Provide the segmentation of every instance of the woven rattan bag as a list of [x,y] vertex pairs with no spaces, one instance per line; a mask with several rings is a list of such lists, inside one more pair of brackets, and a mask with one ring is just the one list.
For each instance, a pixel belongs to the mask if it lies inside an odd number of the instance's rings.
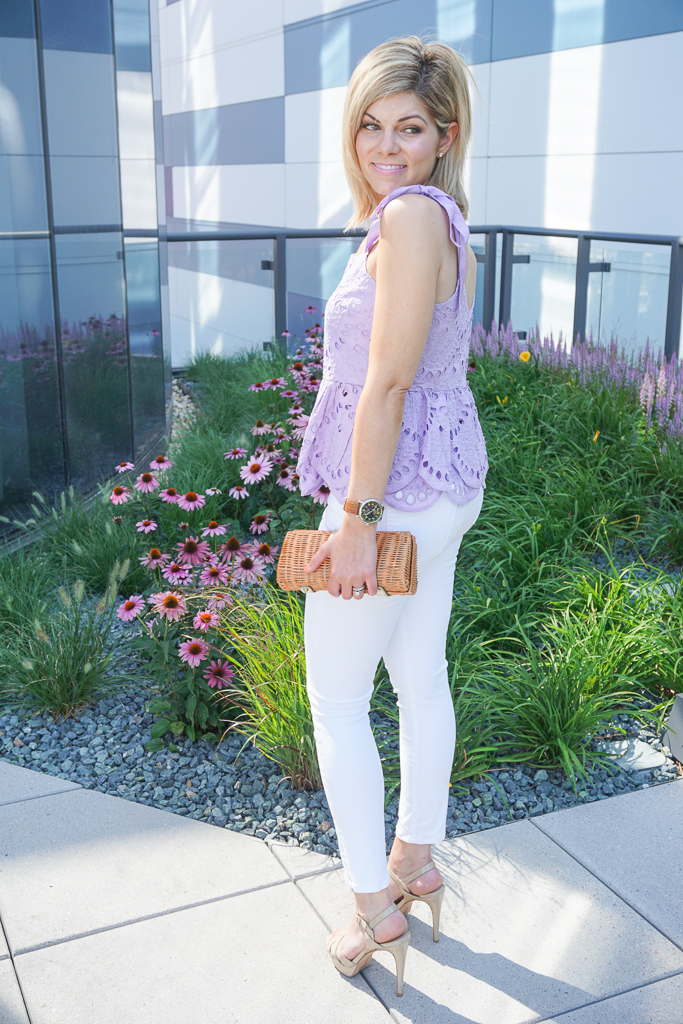
[[[277,566],[277,583],[284,591],[298,590],[305,593],[328,589],[331,562],[327,559],[312,573],[305,573],[304,568],[322,545],[331,535],[331,531],[305,530],[295,530],[287,533],[283,542]],[[379,592],[388,595],[415,595],[417,588],[417,542],[410,532],[378,531],[376,535],[378,555],[376,572]]]

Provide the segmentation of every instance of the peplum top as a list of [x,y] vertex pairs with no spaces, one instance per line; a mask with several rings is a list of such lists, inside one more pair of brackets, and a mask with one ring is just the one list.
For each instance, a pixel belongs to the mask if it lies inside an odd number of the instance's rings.
[[409,512],[432,506],[444,491],[455,504],[465,504],[484,486],[488,466],[485,443],[467,378],[472,312],[467,306],[465,279],[469,230],[454,199],[436,187],[415,185],[398,188],[385,197],[375,210],[364,246],[351,256],[340,283],[327,302],[325,312],[323,374],[320,388],[306,429],[297,466],[302,494],[312,494],[324,483],[342,503],[347,495],[350,476],[353,432],[357,404],[366,379],[377,282],[366,272],[366,256],[379,239],[381,215],[387,204],[399,195],[416,192],[439,202],[448,215],[451,241],[457,246],[459,271],[456,292],[445,302],[435,304],[433,318],[423,355],[411,387],[406,393],[404,415],[397,448],[384,497],[386,505]]

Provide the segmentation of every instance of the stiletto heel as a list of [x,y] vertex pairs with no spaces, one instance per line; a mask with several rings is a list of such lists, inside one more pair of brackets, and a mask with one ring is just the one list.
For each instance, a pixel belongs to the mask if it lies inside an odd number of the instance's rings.
[[396,939],[381,943],[376,941],[374,935],[374,927],[397,910],[396,905],[391,905],[374,917],[371,921],[367,922],[357,914],[356,919],[366,935],[366,946],[350,961],[339,949],[342,933],[328,945],[328,951],[335,967],[338,971],[347,977],[355,976],[370,963],[374,952],[379,951],[390,951],[394,957],[396,965],[396,976],[397,996],[403,996],[403,979],[406,957],[410,941],[410,934],[409,929]]
[[445,892],[445,885],[429,893],[422,895],[413,894],[408,887],[409,883],[436,867],[431,859],[428,864],[412,873],[401,879],[389,868],[389,874],[391,878],[401,889],[401,896],[395,901],[395,905],[402,913],[407,914],[412,903],[417,901],[426,903],[431,908],[433,923],[433,941],[438,942],[441,909]]

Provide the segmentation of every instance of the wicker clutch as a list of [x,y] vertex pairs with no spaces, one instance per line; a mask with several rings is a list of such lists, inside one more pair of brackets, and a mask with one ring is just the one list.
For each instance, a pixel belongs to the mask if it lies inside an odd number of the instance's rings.
[[[277,583],[284,590],[298,590],[305,593],[327,589],[330,572],[330,562],[328,558],[312,573],[305,573],[304,568],[316,552],[331,535],[331,531],[305,530],[295,530],[287,533],[283,542],[277,566]],[[415,595],[417,588],[417,542],[409,531],[400,532],[378,531],[376,535],[378,555],[376,572],[379,592],[389,595]]]

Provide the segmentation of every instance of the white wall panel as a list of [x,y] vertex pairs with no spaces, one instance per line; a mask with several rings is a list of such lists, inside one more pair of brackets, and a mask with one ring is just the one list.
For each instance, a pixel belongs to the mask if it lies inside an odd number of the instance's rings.
[[491,65],[490,134],[489,152],[491,156],[678,150],[683,148],[683,32],[586,47],[496,62]]
[[353,6],[353,2],[349,0],[284,0],[284,23],[288,24],[318,16],[348,7]]
[[610,154],[598,155],[595,160],[593,191],[592,226],[605,231],[651,234],[683,235],[683,151],[678,153]]
[[184,0],[184,2],[171,4],[160,12],[168,37],[165,41],[165,57],[169,60],[184,59],[217,51],[238,41],[258,38],[278,32],[282,29],[282,0],[258,0],[257,11],[253,4],[237,0]]
[[473,157],[468,160],[465,169],[465,182],[470,206],[468,218],[468,223],[482,225],[487,222],[486,213],[488,162],[485,157]]
[[121,157],[127,159],[155,159],[154,122],[152,86],[152,78],[150,72],[118,71],[116,76],[117,84],[119,151]]
[[123,227],[137,229],[155,229],[157,225],[156,167],[154,159],[142,160],[121,159],[120,166]]
[[[282,31],[257,39],[244,41],[184,60],[162,60],[163,112],[169,114],[255,100],[284,94],[284,52]],[[182,5],[174,4],[170,9]]]
[[258,164],[252,165],[173,167],[174,216],[180,218],[272,226],[285,224],[285,164]]
[[177,367],[186,366],[194,355],[205,352],[226,356],[242,351],[262,346],[262,342],[271,340],[274,334],[273,292],[270,288],[169,266],[169,287],[172,328],[172,364]]
[[292,162],[301,163],[322,161],[338,162],[342,160],[341,134],[343,108],[347,87],[339,87],[285,96],[285,159],[287,163]]
[[342,162],[325,163],[286,164],[286,206],[287,218],[285,226],[301,228],[329,228],[343,227],[351,215],[352,203]]
[[488,155],[488,142],[490,110],[491,71],[492,65],[489,63],[485,64],[474,65],[470,68],[477,88],[470,88],[472,116],[472,136],[468,153],[473,157],[479,157]]

